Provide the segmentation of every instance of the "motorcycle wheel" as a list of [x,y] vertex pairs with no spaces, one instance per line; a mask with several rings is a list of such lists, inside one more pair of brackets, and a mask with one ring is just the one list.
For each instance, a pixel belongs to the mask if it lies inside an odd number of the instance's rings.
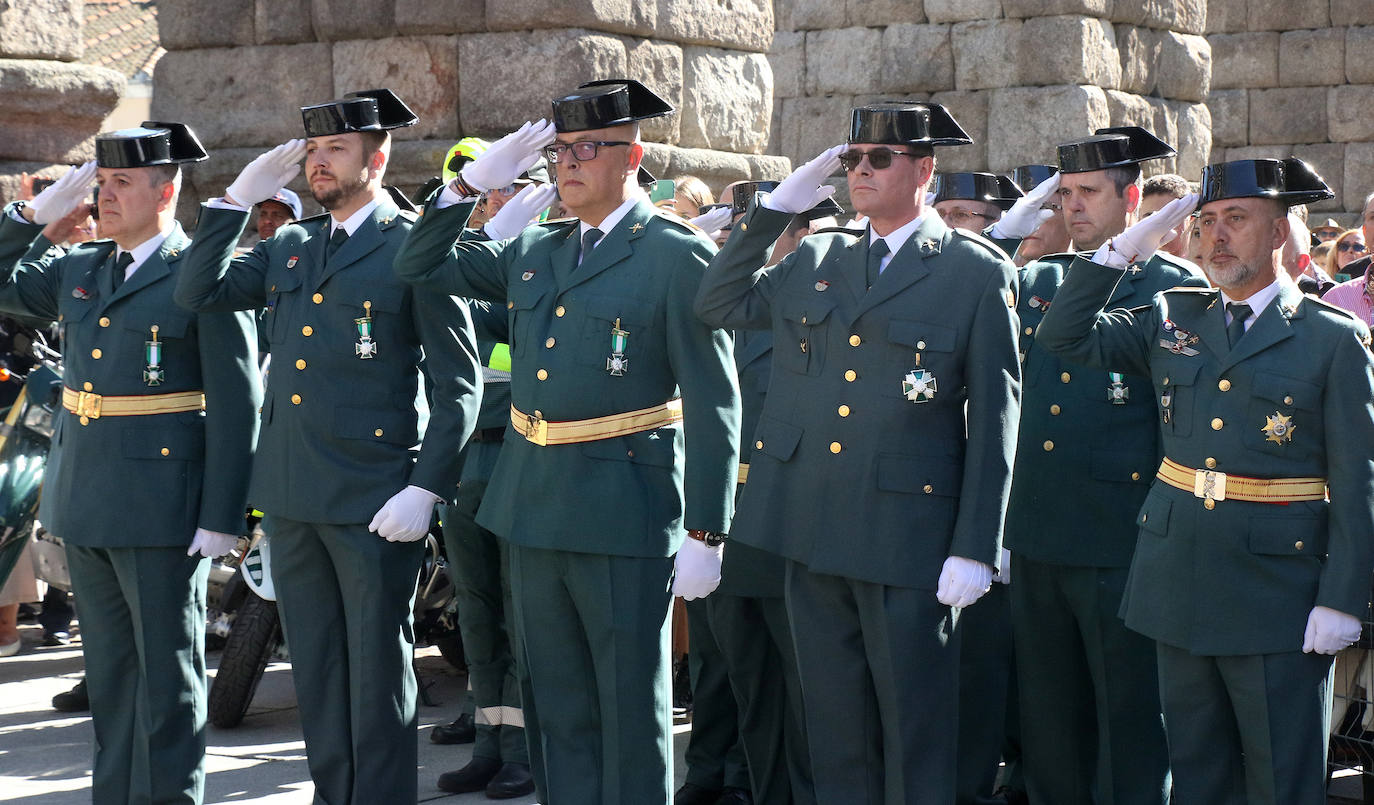
[[241,603],[221,656],[220,663],[208,695],[208,720],[218,728],[233,728],[241,723],[250,705],[267,663],[281,638],[279,615],[275,602],[267,601],[250,592]]

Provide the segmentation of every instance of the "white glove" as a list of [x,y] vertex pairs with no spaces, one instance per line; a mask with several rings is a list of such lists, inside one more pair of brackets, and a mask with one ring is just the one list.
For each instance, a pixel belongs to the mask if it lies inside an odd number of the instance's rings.
[[391,497],[375,515],[369,525],[369,530],[391,542],[412,542],[423,538],[428,532],[435,504],[441,499],[426,489],[410,485]]
[[674,576],[672,589],[673,595],[689,600],[705,597],[717,588],[721,580],[721,571],[724,544],[714,547],[707,546],[704,542],[688,537],[683,542],[676,556]]
[[989,233],[993,238],[1008,239],[1023,239],[1034,233],[1043,223],[1058,214],[1053,210],[1041,209],[1046,201],[1059,189],[1061,176],[1056,172],[1017,200],[1001,219],[994,223]]
[[1008,549],[1003,548],[1001,554],[1000,570],[997,574],[993,576],[993,581],[1001,584],[1008,585],[1011,583],[1011,554]]
[[795,215],[810,209],[834,194],[836,188],[823,184],[824,180],[839,170],[840,166],[838,155],[847,149],[848,145],[837,145],[823,152],[815,158],[796,169],[771,192],[763,196],[763,205],[770,209]]
[[501,208],[482,228],[486,235],[494,240],[502,240],[517,236],[539,215],[550,208],[557,196],[557,187],[551,184],[530,184],[506,202]]
[[260,155],[246,165],[226,190],[225,200],[243,207],[251,207],[272,197],[300,173],[302,160],[306,154],[306,141],[302,139],[292,139]]
[[949,556],[945,561],[939,580],[937,590],[937,598],[942,604],[953,607],[967,607],[975,602],[990,589],[993,574],[991,566],[974,560],[956,556]]
[[1333,655],[1358,641],[1361,634],[1361,623],[1355,616],[1322,606],[1316,606],[1309,613],[1305,633],[1303,652]]
[[198,553],[203,557],[212,559],[229,553],[238,541],[239,536],[197,528],[187,552],[187,556],[194,556]]
[[1182,226],[1197,207],[1199,194],[1190,193],[1181,198],[1173,200],[1157,211],[1131,225],[1123,232],[1110,239],[1098,249],[1093,258],[1094,262],[1122,268],[1129,264],[1149,260],[1161,245],[1172,240],[1178,227]]
[[714,208],[704,214],[689,219],[690,224],[702,230],[708,238],[714,240],[720,233],[722,228],[731,221],[733,214],[732,208],[728,206]]
[[77,168],[70,170],[26,204],[32,211],[33,223],[45,226],[61,219],[73,211],[78,205],[87,201],[94,183],[97,167],[96,162],[90,161]]
[[552,123],[542,119],[535,123],[526,122],[520,129],[499,139],[473,161],[462,168],[461,173],[462,179],[473,188],[483,192],[510,184],[538,161],[541,149],[554,141],[556,132]]

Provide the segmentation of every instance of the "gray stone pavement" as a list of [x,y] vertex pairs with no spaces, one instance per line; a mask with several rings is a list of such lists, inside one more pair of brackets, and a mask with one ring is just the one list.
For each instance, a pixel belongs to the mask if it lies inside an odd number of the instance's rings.
[[[70,688],[80,677],[83,667],[78,638],[71,647],[47,648],[37,645],[42,630],[34,626],[21,626],[26,646],[21,654],[0,660],[0,802],[22,802],[26,805],[77,805],[90,802],[90,763],[92,730],[88,713],[64,714],[51,710],[51,696]],[[298,805],[311,802],[311,789],[288,663],[270,663],[243,724],[231,731],[208,727],[206,802],[264,805]],[[439,774],[462,766],[471,758],[471,746],[438,746],[428,740],[429,727],[454,719],[461,708],[466,680],[431,648],[420,650],[419,674],[436,706],[420,706],[419,775],[420,801],[466,804],[495,802],[481,794],[449,795],[434,787]],[[676,781],[684,780],[683,758],[689,726],[675,726]],[[533,796],[504,802],[521,805],[535,803]],[[209,654],[211,674],[218,661],[218,651]]]

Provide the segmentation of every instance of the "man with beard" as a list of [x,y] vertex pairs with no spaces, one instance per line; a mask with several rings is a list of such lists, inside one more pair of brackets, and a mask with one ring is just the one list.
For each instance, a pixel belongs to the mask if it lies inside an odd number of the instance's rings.
[[[185,269],[187,237],[174,218],[183,164],[208,157],[192,131],[183,124],[152,122],[95,138],[96,161],[68,173],[29,202],[9,205],[0,226],[0,309],[62,325],[65,381],[39,513],[45,528],[64,539],[74,591],[81,604],[82,637],[95,746],[92,800],[101,803],[200,803],[203,797],[206,702],[204,643],[208,559],[229,552],[242,532],[247,473],[252,457],[260,381],[254,363],[252,318],[240,313],[187,314],[173,304],[174,277]],[[101,238],[75,246],[64,254],[38,233],[64,218],[68,228],[88,213],[92,180],[100,185]]]
[[[460,471],[459,450],[474,430],[480,394],[480,364],[467,306],[447,295],[415,294],[392,273],[391,263],[414,219],[399,211],[382,186],[390,149],[389,129],[413,124],[417,119],[390,90],[373,90],[301,109],[307,141],[293,140],[251,161],[221,198],[207,204],[177,287],[177,302],[197,310],[269,309],[265,328],[274,362],[261,412],[263,438],[255,461],[249,500],[263,511],[272,549],[271,569],[288,642],[316,801],[332,804],[415,801],[417,749],[411,610],[416,576],[435,503],[453,495]],[[287,225],[242,257],[232,255],[252,204],[271,197],[298,173],[304,155],[312,195],[329,213]],[[422,353],[433,386],[427,427],[420,441],[416,404]]]
[[1142,307],[1101,311],[1131,266],[1146,260],[1198,204],[1196,194],[1173,202],[1098,248],[1091,261],[1079,256],[1039,328],[1038,342],[1076,363],[1150,377],[1149,388],[1159,400],[1164,457],[1138,516],[1139,535],[1122,606],[1126,624],[1155,642],[1175,801],[1180,805],[1325,803],[1327,727],[1331,705],[1332,655],[1359,639],[1374,563],[1374,466],[1368,455],[1374,440],[1374,369],[1368,328],[1344,312],[1299,291],[1280,266],[1289,206],[1332,198],[1324,182],[1301,159],[1236,161],[1207,167],[1199,219],[1207,273],[1219,288],[1167,290]]
[[[432,293],[455,293],[502,303],[509,313],[511,354],[510,427],[476,521],[511,544],[510,571],[517,640],[523,647],[522,701],[531,765],[541,802],[571,803],[666,803],[671,795],[671,730],[668,688],[668,617],[673,593],[691,599],[709,594],[717,584],[737,473],[739,401],[728,336],[691,316],[690,302],[714,248],[696,228],[655,208],[635,182],[643,153],[638,121],[672,113],[672,107],[637,81],[612,79],[592,82],[553,102],[554,125],[530,123],[495,143],[434,198],[395,261],[396,273]],[[508,184],[537,160],[540,151],[556,170],[561,199],[577,219],[530,226],[513,239],[488,242],[458,240],[479,194]]]
[[[1118,367],[1102,373],[1051,355],[1036,340],[1035,329],[1053,301],[1073,254],[1056,254],[1027,264],[1022,271],[1019,309],[1024,396],[1005,538],[1012,555],[1010,613],[1015,645],[1025,784],[1031,801],[1071,805],[1103,801],[1160,805],[1168,799],[1168,769],[1150,641],[1126,629],[1116,615],[1136,538],[1133,517],[1145,495],[1151,471],[1159,459],[1157,411],[1146,377],[1126,374]],[[1134,220],[1141,197],[1141,163],[1173,155],[1173,149],[1143,129],[1122,126],[1058,146],[1058,171],[1029,195],[1053,188],[1075,249],[1095,249]],[[1161,252],[1133,264],[1111,300],[1112,307],[1146,305],[1155,293],[1173,286],[1206,284],[1192,265]]]
[[[816,801],[827,803],[951,803],[954,799],[961,611],[987,592],[998,561],[1019,396],[1019,369],[1015,348],[1015,272],[1007,255],[976,234],[949,228],[925,202],[935,165],[934,147],[972,142],[946,110],[937,104],[892,102],[853,109],[849,144],[828,149],[757,200],[711,264],[696,299],[696,312],[710,325],[773,331],[772,371],[733,528],[736,538],[787,559],[784,595],[797,657]],[[764,267],[775,241],[792,219],[835,191],[822,182],[843,165],[853,207],[869,221],[864,235],[815,234],[774,267]]]

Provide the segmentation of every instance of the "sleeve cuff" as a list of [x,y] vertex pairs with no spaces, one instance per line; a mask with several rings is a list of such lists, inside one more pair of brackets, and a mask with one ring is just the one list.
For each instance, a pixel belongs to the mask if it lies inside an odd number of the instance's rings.
[[443,209],[460,203],[469,202],[477,202],[478,196],[462,196],[454,190],[451,182],[445,184],[441,193],[435,202],[435,209]]
[[250,212],[252,208],[229,203],[222,197],[210,199],[206,204],[207,207],[213,209],[223,209],[234,210],[244,212]]

